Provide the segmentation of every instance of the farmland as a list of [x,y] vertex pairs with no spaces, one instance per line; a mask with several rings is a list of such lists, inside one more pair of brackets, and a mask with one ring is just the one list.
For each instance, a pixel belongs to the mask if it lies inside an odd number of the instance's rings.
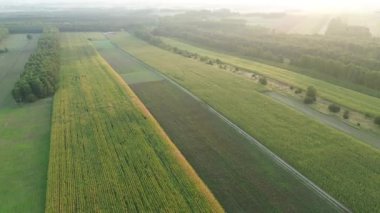
[[50,122],[51,100],[47,99],[26,106],[9,109],[0,109],[0,165],[1,169],[0,178],[0,197],[1,203],[0,208],[0,212],[41,212],[44,210],[46,187],[46,178],[48,163],[49,148],[50,128]]
[[28,2],[2,2],[0,15],[0,213],[79,213],[92,212],[193,213],[308,212],[380,213],[380,10],[380,1],[354,2],[303,2],[292,0],[278,2],[240,1],[187,1],[153,2],[105,1],[33,0]]
[[38,35],[35,35],[35,39],[28,41],[25,34],[17,34],[15,35],[10,35],[9,37],[2,41],[0,45],[9,49],[9,52],[0,55],[0,107],[10,107],[15,106],[15,103],[10,92],[12,89],[15,82],[16,82],[23,70],[25,62],[26,62],[30,54],[35,50],[37,43]]
[[6,46],[10,51],[0,56],[0,166],[1,170],[0,175],[0,212],[43,212],[45,203],[46,185],[46,177],[48,164],[50,124],[51,99],[42,100],[32,104],[24,105],[16,105],[11,96],[11,91],[20,74],[23,70],[23,67],[29,56],[36,48],[38,35],[34,35],[34,39],[28,41],[25,34],[19,34],[15,35],[10,35],[1,42],[1,46]]
[[[333,129],[324,126],[294,111],[275,102],[256,91],[258,87],[249,80],[198,62],[159,49],[126,34],[119,34],[111,39],[125,50],[173,79],[191,91],[196,95],[230,119],[292,165],[302,173],[340,201],[354,211],[361,211],[372,212],[379,209],[380,189],[379,174],[380,152],[350,137]],[[336,90],[348,93],[353,100],[351,104],[355,105],[355,96],[363,101],[363,107],[369,109],[373,107],[374,112],[379,105],[364,105],[371,102],[371,97],[340,88]],[[287,72],[283,74],[292,80],[291,75]],[[350,103],[347,95],[343,102]]]
[[[245,212],[270,210],[305,211],[311,207],[317,210],[327,212],[334,211],[333,207],[312,190],[308,188],[287,170],[280,166],[268,155],[242,135],[214,114],[210,112],[208,108],[167,80],[161,77],[154,80],[149,75],[157,75],[156,71],[140,62],[105,40],[93,42],[100,53],[119,73],[131,87],[157,119],[189,162],[209,187],[225,209],[229,212]],[[143,73],[145,78],[136,81],[135,76]]]
[[316,87],[321,97],[331,101],[342,105],[354,110],[375,115],[380,115],[380,99],[338,86],[332,84],[321,80],[316,79],[284,69],[261,63],[213,51],[200,48],[169,38],[162,39],[167,43],[173,46],[213,58],[218,58],[223,61],[234,65],[266,76],[279,81],[306,89],[308,86],[312,85]]
[[302,102],[291,97],[274,92],[265,92],[264,94],[283,104],[284,104],[296,110],[321,123],[325,124],[341,131],[358,139],[363,142],[367,143],[376,148],[380,149],[379,134],[374,133],[362,130],[352,126],[336,118],[336,116],[329,114],[325,114],[318,111],[306,105]]
[[110,66],[100,57],[87,39],[90,34],[63,34],[61,41],[62,45],[62,64],[60,78],[61,83],[54,99],[52,121],[52,127],[46,211],[53,212],[114,211],[112,212],[137,211],[147,212],[158,211],[166,212],[170,211],[219,212],[223,210],[213,196],[142,104],[125,83],[114,72]]

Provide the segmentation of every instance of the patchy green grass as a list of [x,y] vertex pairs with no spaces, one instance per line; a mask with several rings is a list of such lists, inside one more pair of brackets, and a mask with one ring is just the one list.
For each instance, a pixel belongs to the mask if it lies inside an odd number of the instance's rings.
[[7,46],[10,52],[0,55],[0,169],[0,212],[43,212],[45,208],[46,183],[49,151],[50,125],[51,99],[42,100],[35,103],[17,106],[14,102],[11,96],[11,91],[14,83],[18,78],[28,57],[36,47],[37,35],[34,35],[34,39],[30,41],[27,40],[26,35],[11,35],[2,42],[2,45]]
[[47,173],[49,149],[50,129],[50,122],[51,100],[47,99],[12,109],[0,110],[0,166],[1,170],[0,175],[0,197],[1,203],[0,208],[0,212],[43,212],[45,207],[45,201]]
[[245,69],[250,70],[276,80],[292,85],[306,89],[308,86],[312,86],[316,87],[320,96],[333,102],[357,111],[365,113],[369,113],[375,115],[380,115],[380,98],[374,97],[348,89],[320,80],[304,75],[284,69],[269,65],[225,54],[204,49],[169,38],[163,38],[163,41],[173,46],[213,58],[218,58],[223,61]]
[[111,39],[128,52],[172,78],[222,113],[260,141],[329,193],[354,211],[363,212],[376,212],[380,207],[380,155],[379,151],[334,129],[327,127],[268,98],[256,91],[256,85],[247,79],[172,53],[157,48],[126,34],[121,34]]
[[54,98],[52,121],[51,150],[48,177],[48,183],[46,212],[188,212],[222,212],[223,210],[204,184],[141,103],[125,83],[99,55],[91,44],[86,38],[89,34],[74,33],[62,34],[62,62],[60,80],[60,86]]

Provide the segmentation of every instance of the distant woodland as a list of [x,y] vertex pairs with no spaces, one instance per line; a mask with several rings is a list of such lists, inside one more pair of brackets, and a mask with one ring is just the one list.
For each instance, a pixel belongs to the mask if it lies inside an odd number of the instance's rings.
[[187,14],[183,14],[168,18],[163,18],[158,27],[153,31],[153,35],[174,37],[191,43],[251,59],[257,59],[305,70],[306,73],[323,78],[329,78],[348,83],[348,85],[358,85],[373,90],[380,91],[380,40],[377,38],[372,38],[368,29],[364,27],[353,26],[349,26],[339,19],[333,19],[330,23],[327,30],[326,35],[307,35],[285,34],[277,33],[272,30],[261,27],[257,27],[247,26],[244,21],[234,20],[218,20],[206,19],[204,15]]

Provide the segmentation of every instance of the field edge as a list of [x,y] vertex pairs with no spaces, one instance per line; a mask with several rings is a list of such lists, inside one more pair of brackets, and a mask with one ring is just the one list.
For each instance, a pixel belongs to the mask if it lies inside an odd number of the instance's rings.
[[136,106],[143,114],[154,127],[155,132],[167,143],[174,158],[178,160],[177,162],[183,169],[183,170],[190,178],[194,183],[200,192],[204,194],[206,199],[207,199],[215,212],[224,212],[223,208],[219,202],[215,197],[211,191],[199,176],[194,169],[186,159],[167,134],[147,108],[124,80],[108,63],[98,52],[95,47],[91,43],[91,47],[95,49],[96,53],[99,58],[102,65],[106,67],[106,71],[110,78],[121,87],[126,94]]

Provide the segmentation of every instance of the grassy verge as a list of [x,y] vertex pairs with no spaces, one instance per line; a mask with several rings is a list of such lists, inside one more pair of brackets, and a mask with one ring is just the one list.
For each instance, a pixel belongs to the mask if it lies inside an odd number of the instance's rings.
[[62,38],[62,63],[60,81],[60,87],[54,99],[51,141],[51,151],[48,176],[48,184],[46,212],[104,211],[121,212],[130,211],[134,212],[171,211],[218,212],[222,211],[221,207],[174,146],[170,142],[164,133],[143,106],[124,83],[115,75],[113,70],[102,59],[86,38],[87,34],[64,34]]
[[355,110],[365,113],[369,113],[373,115],[380,115],[380,99],[375,97],[370,96],[348,89],[334,85],[333,84],[284,69],[269,65],[233,56],[204,49],[172,39],[164,38],[163,40],[170,45],[206,56],[213,58],[218,58],[223,61],[234,65],[266,76],[285,83],[306,89],[307,87],[312,85],[316,87],[320,96],[326,99],[349,108]]
[[18,35],[11,35],[1,41],[1,46],[6,46],[10,51],[0,55],[0,169],[0,212],[43,212],[45,205],[46,184],[49,149],[50,127],[51,100],[47,99],[31,104],[17,106],[11,96],[11,91],[21,72],[29,56],[36,49],[37,37],[32,40],[27,40],[26,35],[20,34]]
[[111,39],[116,43],[129,52],[172,78],[232,120],[272,150],[321,187],[354,211],[373,212],[380,208],[378,201],[380,197],[380,152],[348,136],[333,129],[324,126],[268,98],[256,91],[257,86],[249,80],[195,61],[159,49],[128,35],[122,34]]
[[0,212],[43,212],[45,204],[46,183],[49,151],[50,125],[51,100],[47,99],[32,104],[5,110],[0,110],[0,166],[1,170],[0,175],[0,197],[1,203],[0,208]]

